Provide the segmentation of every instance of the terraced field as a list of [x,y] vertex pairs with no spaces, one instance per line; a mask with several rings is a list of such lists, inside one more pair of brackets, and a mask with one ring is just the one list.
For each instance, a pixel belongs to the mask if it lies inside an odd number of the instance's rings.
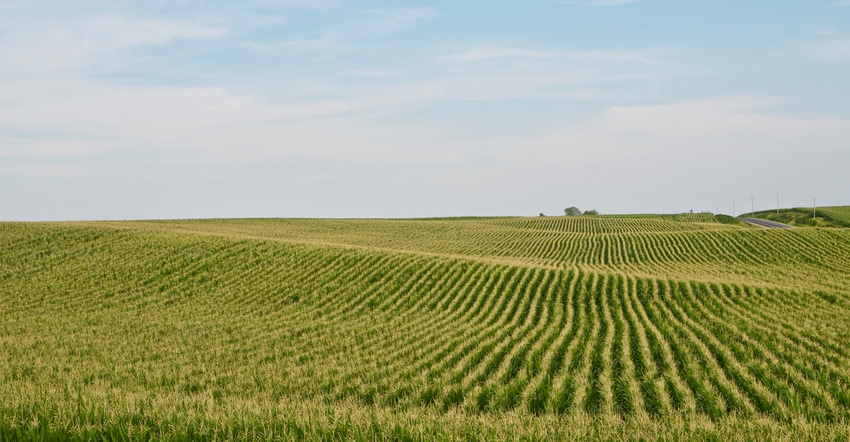
[[422,439],[674,439],[678,438],[848,440],[850,429],[850,229],[804,229],[772,230],[722,224],[709,215],[688,216],[505,218],[422,220],[219,220],[0,224],[0,434],[4,439],[123,438],[152,439]]

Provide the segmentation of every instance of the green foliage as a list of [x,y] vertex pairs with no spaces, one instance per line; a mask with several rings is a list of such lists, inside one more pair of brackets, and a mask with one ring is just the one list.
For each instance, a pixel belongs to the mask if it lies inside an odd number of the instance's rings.
[[718,223],[719,222],[723,224],[740,225],[742,225],[742,222],[738,219],[734,217],[728,215],[722,214],[718,214],[714,216]]
[[599,215],[598,211],[594,210],[587,210],[583,212],[583,215],[588,216],[595,216]]
[[582,212],[576,207],[572,206],[567,208],[563,211],[565,212],[565,216],[577,216],[581,215]]
[[850,227],[850,206],[833,206],[829,207],[822,207],[817,209],[818,216],[823,217],[824,220],[832,222],[845,227]]
[[741,216],[751,216],[757,218],[766,219],[791,225],[801,227],[850,227],[850,206],[832,206],[830,207],[817,207],[816,212],[817,218],[814,217],[816,211],[811,208],[802,208],[780,209],[777,214],[777,210],[771,210],[756,212],[753,214],[745,214]]
[[842,227],[842,225],[823,216],[823,213],[819,208],[818,213],[818,218],[814,218],[812,209],[795,208],[791,209],[780,209],[777,214],[777,210],[756,212],[752,214],[744,214],[743,217],[751,217],[769,220],[799,227]]
[[741,440],[781,438],[847,440],[850,415],[850,283],[850,231],[843,229],[793,229],[778,231],[742,227],[705,213],[667,216],[508,218],[433,220],[214,220],[77,223],[0,223],[0,440],[405,440],[700,439]]

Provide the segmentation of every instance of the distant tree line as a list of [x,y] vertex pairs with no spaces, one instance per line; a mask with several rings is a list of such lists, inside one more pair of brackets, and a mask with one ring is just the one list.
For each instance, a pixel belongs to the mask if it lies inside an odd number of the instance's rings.
[[598,211],[594,210],[587,210],[583,212],[575,206],[565,208],[564,212],[566,216],[572,216],[587,215],[585,216],[594,215],[599,215]]

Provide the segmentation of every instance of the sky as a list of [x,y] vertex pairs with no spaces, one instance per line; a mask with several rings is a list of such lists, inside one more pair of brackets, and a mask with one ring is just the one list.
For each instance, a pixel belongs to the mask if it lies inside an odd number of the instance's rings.
[[288,217],[376,218],[561,214],[568,205],[608,213],[678,213],[692,210],[735,214],[780,206],[850,205],[850,0],[643,0],[401,1],[268,0],[84,1],[1,0],[0,5],[0,220],[58,220]]

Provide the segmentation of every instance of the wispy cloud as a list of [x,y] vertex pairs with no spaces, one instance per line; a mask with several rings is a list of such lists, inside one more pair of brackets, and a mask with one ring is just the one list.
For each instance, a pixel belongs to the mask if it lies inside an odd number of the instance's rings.
[[630,63],[653,64],[669,63],[668,59],[674,50],[667,48],[651,48],[653,49],[637,50],[601,49],[571,52],[566,55],[574,59],[585,59],[599,62],[616,63]]
[[[777,189],[787,182],[787,170],[815,177],[831,174],[845,175],[842,168],[850,159],[847,141],[850,137],[850,119],[811,119],[771,114],[771,108],[784,100],[755,96],[731,96],[656,105],[612,106],[591,121],[534,137],[508,137],[491,140],[487,147],[476,151],[483,159],[468,167],[444,168],[419,172],[417,178],[445,192],[461,190],[484,200],[494,195],[529,198],[541,207],[550,198],[568,198],[580,207],[588,206],[603,210],[646,211],[647,204],[670,207],[669,210],[708,209],[733,201],[732,195],[768,188]],[[536,213],[532,203],[528,212]]]
[[[418,27],[424,22],[439,16],[439,11],[433,7],[383,8],[359,8],[353,5],[333,4],[318,9],[322,13],[336,18],[331,26],[317,26],[311,23],[309,18],[291,18],[292,23],[279,19],[272,21],[273,26],[264,25],[259,28],[270,28],[277,27],[280,31],[270,40],[267,35],[260,33],[266,40],[247,39],[237,45],[256,52],[296,54],[325,51],[333,56],[345,54],[362,42],[376,37],[385,38],[389,34],[410,31]],[[281,34],[287,38],[281,39]]]
[[[473,69],[463,73],[429,71],[422,77],[408,78],[404,70],[364,68],[342,69],[316,81],[317,93],[272,100],[259,94],[235,93],[224,87],[175,87],[104,84],[84,78],[12,79],[0,92],[5,125],[23,134],[38,133],[51,135],[33,138],[11,134],[4,139],[3,155],[25,158],[44,157],[81,157],[113,152],[180,152],[204,161],[227,161],[293,157],[348,158],[354,161],[385,160],[430,163],[457,160],[451,148],[436,150],[406,138],[402,133],[429,133],[432,129],[420,127],[411,130],[365,122],[374,116],[395,115],[455,100],[510,100],[535,98],[596,100],[628,97],[650,88],[657,77],[650,73],[621,68],[620,63],[638,64],[656,60],[647,55],[654,51],[588,51],[570,52],[518,48],[480,47],[445,58],[448,63],[473,64]],[[490,69],[477,62],[534,58],[544,64],[526,69]],[[452,146],[445,140],[431,140],[433,145]],[[360,78],[359,86],[352,88],[352,78]],[[583,66],[584,61],[604,67]],[[606,89],[616,83],[615,93]]]
[[485,61],[497,59],[516,58],[552,58],[559,54],[555,51],[543,51],[518,48],[496,47],[481,47],[470,49],[464,52],[441,57],[441,60],[453,63],[469,63]]
[[[602,186],[604,180],[615,180],[617,187],[631,182],[646,185],[656,179],[665,182],[673,177],[706,174],[736,174],[757,163],[764,169],[786,171],[790,168],[812,170],[826,168],[835,173],[841,168],[834,163],[848,164],[850,157],[846,139],[850,139],[850,119],[807,119],[770,114],[770,108],[783,101],[768,97],[740,96],[715,98],[658,105],[611,107],[592,122],[535,140],[523,139],[506,140],[491,152],[494,168],[470,179],[496,183],[498,174],[518,176],[538,176],[537,186]],[[705,192],[704,185],[693,182],[694,191]],[[765,179],[764,173],[754,177],[755,182]],[[828,165],[822,163],[818,158],[831,158]],[[801,150],[800,144],[813,147]],[[506,186],[522,184],[501,182]]]
[[460,64],[467,63],[483,62],[502,59],[541,59],[584,60],[602,63],[621,63],[654,64],[669,63],[669,56],[674,52],[671,48],[628,49],[596,49],[567,51],[559,49],[549,50],[542,50],[513,47],[504,47],[484,46],[441,57],[441,61]]
[[122,50],[167,44],[179,40],[200,40],[220,38],[228,34],[228,29],[220,26],[211,26],[200,22],[166,19],[142,19],[116,15],[95,15],[62,19],[51,18],[4,23],[4,72],[8,74],[23,74],[36,76],[77,69],[96,60],[102,60]]
[[106,48],[126,48],[165,44],[175,40],[184,39],[205,39],[222,37],[228,34],[228,29],[217,26],[211,26],[195,22],[165,19],[134,19],[118,15],[107,15],[90,17],[80,21],[76,28],[80,40],[88,42],[96,42]]
[[280,42],[264,42],[248,41],[240,43],[239,46],[258,52],[279,52],[293,54],[318,51],[332,47],[335,43],[335,39],[330,35],[314,38],[297,38]]
[[[0,0],[2,51],[0,100],[3,176],[76,177],[101,189],[112,187],[97,177],[125,177],[143,183],[151,173],[175,179],[162,193],[177,187],[190,188],[199,175],[218,177],[223,170],[237,181],[249,182],[267,169],[269,182],[294,194],[307,186],[277,184],[308,180],[330,184],[305,198],[308,206],[326,195],[350,192],[370,198],[358,182],[389,183],[394,172],[420,189],[446,186],[432,208],[451,200],[460,187],[492,200],[498,211],[513,211],[535,194],[556,200],[578,187],[602,200],[637,181],[722,172],[715,166],[745,157],[752,164],[805,165],[809,145],[820,152],[806,170],[829,169],[830,189],[846,188],[846,175],[836,172],[847,160],[848,121],[826,117],[844,114],[846,89],[834,64],[850,61],[850,42],[839,22],[821,22],[817,5],[779,6],[770,14],[781,25],[749,29],[745,24],[763,17],[763,9],[740,1],[741,21],[695,20],[686,30],[676,24],[700,10],[685,3],[670,14],[629,16],[635,26],[658,31],[638,36],[622,28],[622,12],[659,3],[635,0],[561,0],[561,7],[528,3],[518,17],[516,8],[493,4],[482,22],[480,8],[445,3],[444,8],[352,0],[248,0],[244,2],[121,2],[94,0],[83,5],[53,0]],[[768,70],[772,77],[756,89],[789,98],[781,113],[771,114],[771,98],[739,96],[690,101],[691,97],[744,93]],[[789,39],[798,42],[787,59],[777,61],[765,47]],[[4,207],[32,207],[32,191],[16,193],[18,203],[8,203],[4,180]],[[693,181],[692,189],[715,188],[717,176]],[[89,207],[103,205],[85,192],[75,192]],[[827,0],[829,7],[845,10],[849,0]],[[822,81],[800,82],[800,68]],[[257,191],[259,201],[269,199],[271,191]],[[819,34],[805,22],[824,25]],[[721,181],[740,186],[739,176]],[[795,112],[824,119],[794,118]],[[645,203],[636,190],[629,198]],[[375,164],[386,165],[386,170],[367,169]]]
[[665,48],[654,48],[627,50],[611,49],[567,50],[514,47],[482,46],[440,57],[438,61],[447,65],[447,86],[457,98],[489,100],[535,98],[579,99],[596,101],[601,100],[645,98],[656,90],[660,82],[681,75],[683,68],[673,61],[671,56],[675,51]]

